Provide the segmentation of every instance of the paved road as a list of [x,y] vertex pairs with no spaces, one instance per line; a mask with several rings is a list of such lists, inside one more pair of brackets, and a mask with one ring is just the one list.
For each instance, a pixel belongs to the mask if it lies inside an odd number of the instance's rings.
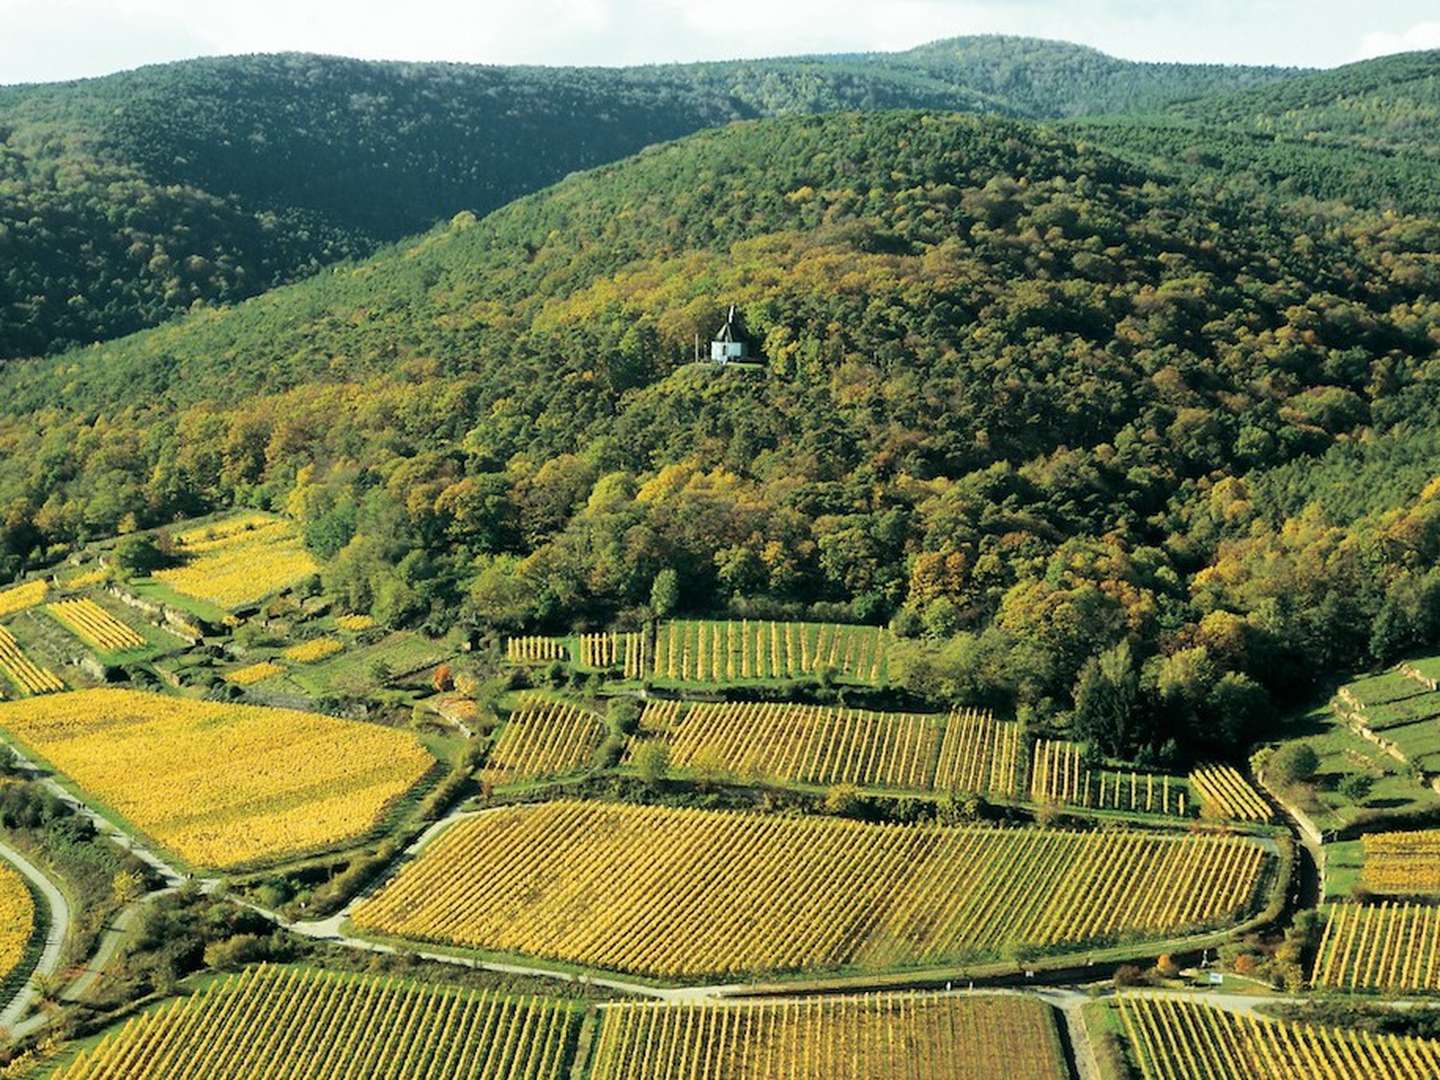
[[73,922],[73,914],[67,899],[46,876],[18,851],[8,844],[0,842],[0,856],[12,864],[35,886],[49,909],[45,943],[38,962],[30,975],[0,1013],[0,1027],[11,1029],[39,997],[33,983],[34,976],[51,976],[59,970],[65,941]]

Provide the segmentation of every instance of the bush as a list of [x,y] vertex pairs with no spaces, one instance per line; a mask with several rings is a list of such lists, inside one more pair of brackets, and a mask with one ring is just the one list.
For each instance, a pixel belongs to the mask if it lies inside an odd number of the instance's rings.
[[655,786],[665,779],[669,769],[670,751],[668,743],[659,739],[651,739],[640,743],[634,752],[633,759],[638,776],[648,785]]
[[1134,987],[1145,984],[1144,974],[1138,966],[1127,964],[1117,968],[1113,977],[1113,981],[1116,988]]
[[1374,786],[1374,779],[1367,774],[1356,773],[1345,776],[1339,784],[1337,789],[1340,794],[1349,801],[1359,804],[1364,803],[1369,796]]
[[1292,743],[1277,750],[1267,763],[1267,772],[1274,781],[1283,786],[1290,786],[1312,780],[1319,768],[1320,762],[1317,753],[1306,743]]
[[607,720],[612,732],[619,736],[628,736],[634,733],[638,725],[642,710],[638,702],[633,698],[621,696],[610,699],[607,708]]

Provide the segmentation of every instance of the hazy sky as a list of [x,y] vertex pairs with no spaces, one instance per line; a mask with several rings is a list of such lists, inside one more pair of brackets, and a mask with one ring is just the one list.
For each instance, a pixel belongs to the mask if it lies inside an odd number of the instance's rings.
[[611,64],[769,56],[810,52],[906,48],[938,37],[997,32],[1072,40],[1127,58],[1330,66],[1384,53],[1440,46],[1440,8],[1431,0],[866,0],[404,0],[0,0],[0,83],[51,80],[106,73],[147,63],[204,55],[285,50],[312,51],[371,58],[428,59],[500,63]]

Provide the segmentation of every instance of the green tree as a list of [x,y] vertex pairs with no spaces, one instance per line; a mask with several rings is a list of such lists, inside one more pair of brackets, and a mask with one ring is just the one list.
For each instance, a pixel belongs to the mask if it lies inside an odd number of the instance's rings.
[[678,608],[680,594],[679,577],[675,569],[667,567],[655,575],[650,594],[650,610],[656,618],[666,618]]
[[650,739],[642,742],[636,747],[632,755],[633,764],[637,774],[646,784],[655,787],[664,781],[668,775],[670,762],[670,746],[662,739]]
[[1286,786],[1307,782],[1314,778],[1320,766],[1320,760],[1314,749],[1305,743],[1290,743],[1277,750],[1267,763],[1267,776],[1279,785]]

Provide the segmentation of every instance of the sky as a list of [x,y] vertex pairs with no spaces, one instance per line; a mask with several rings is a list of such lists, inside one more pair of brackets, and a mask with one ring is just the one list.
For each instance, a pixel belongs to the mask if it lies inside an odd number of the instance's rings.
[[937,38],[980,33],[1010,33],[1080,42],[1129,59],[1327,67],[1397,51],[1440,47],[1440,8],[1430,0],[938,0],[422,0],[0,0],[0,84],[57,80],[109,73],[149,63],[208,55],[278,51],[312,51],[374,59],[441,60],[489,63],[620,64],[789,55],[798,53],[905,49]]

